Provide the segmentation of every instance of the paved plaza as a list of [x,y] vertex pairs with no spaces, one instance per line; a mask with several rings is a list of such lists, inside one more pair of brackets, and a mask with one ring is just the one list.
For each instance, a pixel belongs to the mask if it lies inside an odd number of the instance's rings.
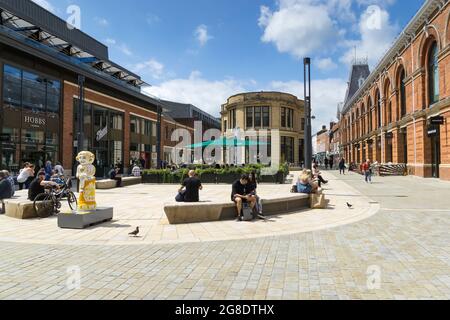
[[[0,216],[0,299],[408,299],[450,299],[450,183],[412,177],[398,177],[376,178],[372,185],[365,184],[361,176],[354,174],[340,176],[335,172],[326,172],[325,176],[331,182],[324,188],[331,205],[325,210],[309,210],[273,217],[271,222],[256,221],[251,223],[228,221],[173,226],[169,225],[162,210],[164,203],[172,201],[177,186],[144,185],[98,192],[98,203],[109,202],[115,209],[115,221],[85,230],[62,230],[57,228],[55,219],[22,221]],[[201,195],[203,200],[229,200],[230,187],[223,185],[207,185]],[[288,194],[290,185],[260,185],[263,199]],[[74,289],[67,285],[74,269],[80,271],[80,288]],[[143,230],[140,239],[127,236],[137,225]],[[355,209],[348,210],[346,202],[353,204]]]

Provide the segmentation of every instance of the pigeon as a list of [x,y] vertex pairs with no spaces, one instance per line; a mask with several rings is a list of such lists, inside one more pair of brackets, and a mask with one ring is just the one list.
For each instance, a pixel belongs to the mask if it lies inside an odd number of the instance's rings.
[[354,206],[352,205],[347,202],[347,207],[350,209]]
[[129,233],[129,235],[131,235],[135,237],[137,237],[137,236],[139,233],[139,227],[136,227],[136,230],[132,232]]

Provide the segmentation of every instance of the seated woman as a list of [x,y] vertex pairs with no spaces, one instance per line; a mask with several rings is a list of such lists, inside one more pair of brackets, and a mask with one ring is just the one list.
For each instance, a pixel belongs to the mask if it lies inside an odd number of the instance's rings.
[[314,176],[317,180],[318,182],[318,186],[321,187],[322,183],[327,185],[328,181],[324,180],[319,169],[318,165],[314,164],[316,165],[313,165],[313,170]]
[[303,171],[300,175],[297,182],[297,189],[298,193],[303,193],[308,194],[317,193],[318,189],[318,184],[312,182],[312,178],[311,171],[309,170],[303,170]]

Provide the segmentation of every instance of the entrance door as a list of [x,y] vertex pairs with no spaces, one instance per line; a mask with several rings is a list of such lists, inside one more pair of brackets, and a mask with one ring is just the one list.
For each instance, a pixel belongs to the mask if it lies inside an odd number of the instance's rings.
[[431,137],[432,157],[432,177],[437,178],[439,178],[439,166],[441,161],[440,146],[440,132],[439,127],[438,127],[436,135],[435,135]]

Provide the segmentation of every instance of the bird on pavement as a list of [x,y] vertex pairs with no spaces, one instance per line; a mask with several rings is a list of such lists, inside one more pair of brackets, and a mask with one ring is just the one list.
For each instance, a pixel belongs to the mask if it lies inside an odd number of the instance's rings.
[[347,206],[350,210],[353,206],[353,205],[348,203],[347,201]]
[[139,231],[139,227],[136,227],[136,230],[132,232],[129,233],[129,235],[131,235],[135,237],[137,237],[137,234],[138,236],[140,229]]

